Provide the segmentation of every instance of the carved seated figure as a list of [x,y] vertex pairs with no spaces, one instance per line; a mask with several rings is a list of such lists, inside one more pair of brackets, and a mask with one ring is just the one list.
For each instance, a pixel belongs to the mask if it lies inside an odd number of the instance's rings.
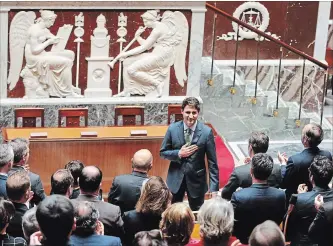
[[[41,10],[41,17],[34,22],[36,17],[34,12],[26,12],[22,11],[15,15],[12,21],[10,29],[10,54],[11,62],[8,80],[10,91],[15,87],[20,75],[22,76],[25,89],[25,97],[29,98],[44,97],[81,97],[80,90],[72,85],[72,67],[75,56],[74,52],[69,50],[55,51],[45,51],[46,47],[60,42],[60,37],[54,36],[48,29],[53,25],[57,16],[53,11]],[[24,53],[26,62],[25,66],[20,73],[22,67],[23,53]]]

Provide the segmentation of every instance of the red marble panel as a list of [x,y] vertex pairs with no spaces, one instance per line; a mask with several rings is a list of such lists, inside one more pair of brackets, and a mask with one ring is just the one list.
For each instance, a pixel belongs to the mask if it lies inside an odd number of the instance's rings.
[[[57,18],[54,25],[49,29],[53,34],[57,33],[58,28],[64,24],[70,24],[74,25],[74,17],[83,11],[84,16],[84,27],[85,33],[83,37],[84,43],[81,43],[80,63],[79,86],[83,95],[83,93],[87,86],[87,70],[88,64],[85,58],[90,56],[90,52],[91,46],[90,37],[93,33],[93,31],[96,27],[96,19],[99,14],[103,14],[107,19],[106,27],[110,36],[110,43],[109,56],[114,57],[119,54],[119,43],[117,43],[118,36],[117,36],[116,32],[118,28],[118,16],[120,12],[123,12],[125,16],[128,16],[127,29],[128,32],[125,38],[127,42],[122,46],[125,47],[134,37],[134,35],[139,26],[143,26],[141,15],[146,11],[120,10],[115,11],[99,10],[80,11],[66,10],[62,10],[60,11],[55,11]],[[183,89],[179,84],[178,86],[173,67],[171,68],[170,81],[170,95],[186,95],[186,82]],[[117,63],[111,73],[110,87],[112,90],[115,95],[118,89],[118,79],[119,63]],[[21,77],[13,91],[8,91],[8,97],[13,98],[24,97],[24,87]],[[76,37],[72,31],[66,47],[66,48],[75,52],[77,51],[77,45],[74,41]],[[187,10],[180,10],[187,18],[189,25],[189,30],[191,27],[191,11]],[[76,61],[75,59],[72,71],[73,86],[75,85],[76,71]],[[11,10],[9,13],[9,27],[13,18],[18,11],[19,10]],[[147,38],[150,34],[150,30],[146,30],[142,35],[143,38]],[[186,61],[186,68],[188,68],[189,42],[188,44],[188,51]],[[38,18],[40,16],[38,10],[34,10]],[[138,46],[137,42],[131,48]],[[164,13],[161,10],[161,15]],[[75,26],[73,28],[74,31]]]
[[[318,2],[288,2],[280,1],[266,2],[259,2],[267,8],[270,15],[270,22],[266,32],[270,32],[281,36],[280,40],[310,55],[313,55],[313,44],[310,43],[315,39],[315,35],[318,7]],[[231,60],[235,59],[236,41],[228,41],[220,40],[216,42],[214,58],[220,60]],[[238,59],[256,59],[257,55],[257,42],[254,40],[243,40],[239,42],[238,51]],[[203,56],[212,56],[212,29],[214,11],[209,9],[206,14],[205,37]],[[280,56],[279,45],[269,41],[264,41],[259,43],[259,55],[260,59],[278,59]],[[216,35],[226,34],[228,32],[233,32],[231,21],[218,13],[216,24]],[[244,2],[217,2],[209,2],[224,11],[232,15],[236,8]],[[299,56],[284,50],[284,57],[290,59],[298,59]]]

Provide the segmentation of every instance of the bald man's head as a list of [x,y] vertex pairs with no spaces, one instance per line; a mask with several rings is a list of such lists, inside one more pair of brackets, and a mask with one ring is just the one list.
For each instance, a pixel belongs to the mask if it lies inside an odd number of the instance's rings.
[[249,238],[249,246],[283,246],[285,245],[285,241],[283,233],[275,222],[268,220],[261,224],[257,225],[252,232]]
[[92,193],[97,191],[98,189],[99,191],[100,184],[102,180],[102,173],[100,169],[98,167],[94,166],[85,166],[87,167],[83,168],[81,175],[79,177],[79,185],[81,190],[86,193]]
[[132,159],[132,167],[140,171],[147,171],[151,169],[152,165],[153,158],[151,153],[149,150],[145,149],[141,149],[135,153]]
[[302,142],[305,147],[316,147],[322,142],[323,138],[323,134],[322,127],[318,124],[314,123],[310,123],[310,124],[305,125],[302,131]]

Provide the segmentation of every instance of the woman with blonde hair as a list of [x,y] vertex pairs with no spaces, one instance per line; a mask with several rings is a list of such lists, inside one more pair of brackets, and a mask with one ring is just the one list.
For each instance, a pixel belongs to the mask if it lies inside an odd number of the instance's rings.
[[168,188],[166,184],[161,177],[153,176],[143,185],[140,197],[136,205],[136,209],[131,211],[125,212],[123,219],[124,223],[125,235],[125,245],[132,245],[132,242],[136,233],[142,231],[147,231],[155,229],[159,229],[159,225],[163,211],[171,204],[172,195]]
[[163,236],[167,242],[169,246],[177,246],[186,245],[189,241],[194,227],[194,223],[195,219],[191,209],[186,204],[182,203],[174,203],[164,211],[162,215],[162,219],[160,223],[160,228],[162,232]]

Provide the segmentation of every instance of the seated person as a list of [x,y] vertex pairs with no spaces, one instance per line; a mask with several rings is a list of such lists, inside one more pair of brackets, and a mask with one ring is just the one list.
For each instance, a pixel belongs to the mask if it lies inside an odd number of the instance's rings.
[[7,232],[11,235],[15,237],[24,237],[22,226],[22,218],[25,213],[29,208],[29,203],[33,196],[33,192],[31,190],[31,186],[29,176],[27,171],[23,170],[19,170],[10,175],[7,180],[6,186],[8,198],[13,204],[16,210],[14,217],[11,220],[7,229]]
[[[12,146],[14,153],[14,163],[12,168],[9,173],[9,175],[14,172],[20,170],[24,170],[27,165],[28,167],[28,161],[30,156],[29,141],[28,139],[22,138],[16,138],[10,141],[10,145]],[[31,205],[38,205],[39,202],[44,199],[46,195],[45,194],[42,182],[39,175],[35,173],[28,170],[28,174],[30,179],[31,185],[31,189],[34,193],[32,200],[30,201]]]
[[146,149],[141,149],[135,153],[132,159],[132,173],[123,175],[116,176],[113,181],[112,186],[110,190],[108,198],[108,202],[120,207],[122,213],[135,209],[135,206],[140,196],[141,192],[142,184],[144,180],[148,179],[148,172],[152,167],[153,163],[153,159],[152,155],[150,151]]
[[38,245],[38,243],[42,243],[42,245],[53,246],[67,245],[69,241],[70,236],[72,232],[75,228],[74,208],[71,202],[67,197],[59,195],[52,195],[47,197],[41,202],[37,208],[36,216],[40,229],[41,230],[31,235],[30,240],[30,245]]
[[90,202],[84,201],[76,204],[75,211],[76,224],[76,228],[72,235],[70,239],[70,243],[77,245],[81,245],[98,246],[102,245],[109,246],[121,246],[121,242],[119,238],[111,236],[104,236],[104,231],[101,227],[101,222],[97,219],[99,219],[99,213],[94,204]]
[[30,236],[34,233],[40,230],[37,220],[36,216],[37,206],[34,207],[25,212],[24,216],[22,218],[22,227],[25,239],[29,242],[30,240]]
[[80,189],[78,181],[80,175],[84,167],[84,165],[81,161],[77,160],[73,160],[71,161],[65,165],[65,169],[68,169],[71,173],[73,177],[74,181],[73,186],[73,191],[71,197],[70,195],[70,199],[75,199],[79,196],[80,192]]
[[192,241],[186,246],[208,246],[212,245],[227,246],[233,229],[234,223],[234,214],[232,205],[228,202],[220,197],[216,197],[206,201],[201,207],[198,213],[198,220],[200,227],[200,233],[201,241],[197,242]]
[[188,244],[194,227],[194,223],[195,219],[191,209],[184,203],[174,203],[165,210],[162,215],[162,219],[160,223],[160,230],[162,231],[163,237],[167,242],[169,246],[175,245],[180,246]]
[[161,177],[152,176],[144,185],[142,191],[141,195],[136,205],[136,209],[124,213],[124,218],[123,216],[126,239],[125,241],[126,245],[131,245],[135,234],[140,231],[145,231],[154,229],[158,229],[162,214],[167,207],[167,206],[171,204],[172,195],[168,188],[166,184]]
[[268,220],[261,224],[257,225],[252,232],[249,239],[249,246],[285,246],[285,241],[283,233],[275,222]]
[[168,244],[163,240],[161,231],[154,229],[156,230],[147,231],[143,231],[136,233],[133,242],[132,246],[167,246]]
[[253,229],[259,224],[267,220],[271,220],[279,225],[282,221],[286,210],[285,208],[286,204],[285,195],[284,191],[278,189],[273,187],[269,187],[267,180],[271,174],[273,167],[273,163],[272,158],[268,155],[263,153],[259,153],[254,155],[252,159],[250,172],[252,177],[252,184],[250,187],[234,192],[232,196],[231,202],[234,208],[234,216],[235,218],[233,235],[240,239],[241,243],[246,244]]
[[98,196],[99,196],[102,179],[102,171],[98,167],[94,166],[86,166],[82,171],[79,177],[80,194],[77,198],[72,200],[74,204],[81,201],[88,201],[94,203],[94,204],[99,212],[99,220],[103,223],[105,231],[105,235],[115,236],[122,238],[124,234],[123,223],[121,216],[121,212],[119,207],[109,203],[99,200]]
[[23,238],[19,237],[13,237],[7,234],[6,230],[12,217],[14,216],[15,212],[15,208],[12,202],[5,200],[2,198],[0,198],[0,232],[1,230],[0,239],[0,245],[7,246],[11,245],[18,246],[27,246],[26,242]]
[[[233,193],[239,188],[246,188],[252,186],[252,180],[250,172],[251,167],[250,163],[253,156],[258,153],[266,153],[268,149],[269,145],[269,137],[265,133],[261,132],[253,132],[249,138],[248,147],[249,158],[247,158],[245,163],[237,167],[235,167],[229,179],[227,184],[223,187],[221,195],[225,199],[230,200]],[[268,185],[274,187],[278,188],[282,181],[281,170],[281,166],[278,164],[274,164],[272,172],[267,181]]]
[[51,194],[54,194],[63,195],[69,198],[70,198],[73,189],[72,188],[74,181],[74,180],[69,170],[67,169],[58,169],[51,177]]
[[323,156],[316,156],[311,164],[309,168],[309,174],[313,189],[307,193],[307,188],[304,183],[299,186],[297,198],[297,201],[293,210],[290,215],[288,222],[287,229],[287,241],[291,241],[291,245],[313,245],[314,243],[310,240],[308,236],[308,232],[309,228],[317,213],[316,209],[314,205],[315,198],[319,193],[323,198],[324,202],[333,201],[333,190],[330,189],[328,185],[331,180],[333,176],[333,164],[327,157]]

